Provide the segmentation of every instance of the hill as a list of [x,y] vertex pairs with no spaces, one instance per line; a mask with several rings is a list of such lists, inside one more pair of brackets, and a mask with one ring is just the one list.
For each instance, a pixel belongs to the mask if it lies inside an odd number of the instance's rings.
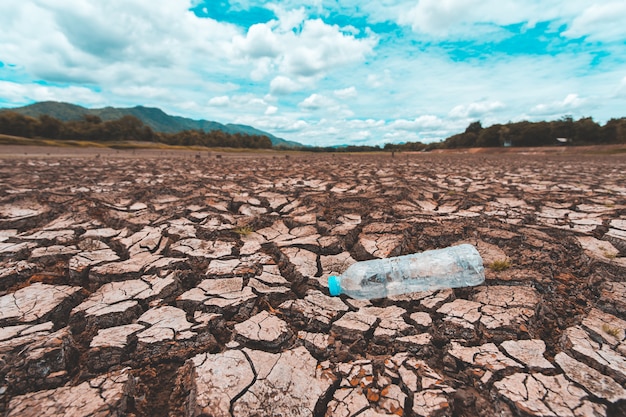
[[177,116],[169,115],[158,108],[139,106],[128,108],[109,107],[92,109],[69,103],[46,101],[21,107],[0,109],[15,112],[23,115],[37,118],[42,115],[48,115],[62,121],[80,120],[86,115],[96,115],[104,121],[116,120],[128,115],[136,117],[156,132],[165,133],[175,133],[187,130],[201,130],[207,132],[217,130],[232,134],[261,135],[269,137],[273,146],[296,147],[304,146],[297,142],[285,140],[251,126],[235,124],[222,124],[214,121],[198,120]]

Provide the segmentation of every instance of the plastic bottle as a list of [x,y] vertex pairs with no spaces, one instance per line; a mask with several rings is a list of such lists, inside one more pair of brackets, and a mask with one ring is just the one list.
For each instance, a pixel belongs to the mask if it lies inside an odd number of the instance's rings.
[[354,263],[340,276],[330,276],[328,280],[329,291],[332,296],[337,296],[342,293],[356,299],[373,299],[415,292],[479,285],[485,281],[483,262],[481,257],[475,247],[469,244],[461,245],[414,254],[384,259],[377,259]]

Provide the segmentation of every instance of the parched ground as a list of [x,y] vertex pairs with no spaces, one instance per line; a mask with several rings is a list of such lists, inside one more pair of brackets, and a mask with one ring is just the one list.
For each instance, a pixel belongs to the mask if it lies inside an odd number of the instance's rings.
[[[187,153],[22,149],[10,152],[0,152],[0,413],[9,416],[380,416],[626,416],[626,157],[563,153],[340,155]],[[328,296],[327,275],[343,272],[352,262],[418,252],[461,243],[475,244],[486,263],[486,284],[477,287],[413,294],[389,299],[362,301]]]

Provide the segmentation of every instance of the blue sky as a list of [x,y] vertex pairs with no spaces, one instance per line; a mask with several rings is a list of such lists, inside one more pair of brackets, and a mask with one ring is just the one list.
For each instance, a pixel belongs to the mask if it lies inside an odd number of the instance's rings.
[[626,116],[626,1],[476,0],[382,0],[367,3],[355,0],[201,0],[3,0],[0,4],[0,107],[15,107],[46,100],[66,101],[90,107],[145,105],[159,107],[170,114],[229,123],[248,124],[281,137],[310,145],[367,144],[437,141],[464,130],[468,124],[479,119],[484,126],[522,120],[553,120],[566,115],[576,118],[590,116],[600,123]]

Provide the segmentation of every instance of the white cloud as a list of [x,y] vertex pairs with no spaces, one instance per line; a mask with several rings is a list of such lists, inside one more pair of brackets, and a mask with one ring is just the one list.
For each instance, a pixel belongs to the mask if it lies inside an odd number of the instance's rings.
[[78,102],[89,104],[103,104],[102,98],[95,92],[88,88],[78,86],[62,87],[50,86],[38,84],[23,84],[7,81],[0,80],[0,96],[5,101],[15,103],[15,106],[29,104],[34,101],[48,101],[52,100],[57,101],[74,102]]
[[214,97],[209,100],[208,103],[209,106],[220,107],[225,107],[229,105],[230,103],[230,98],[227,96],[217,96],[219,97]]
[[[190,3],[186,1],[154,2],[147,0],[113,0],[105,2],[80,0],[57,1],[47,0],[7,0],[0,3],[0,61],[19,71],[22,79],[53,84],[58,88],[48,88],[45,99],[71,102],[86,105],[97,103],[108,105],[152,105],[170,109],[190,107],[189,102],[205,103],[204,96],[233,89],[233,83],[223,75],[215,76],[224,73],[224,57],[231,40],[238,31],[233,25],[195,17],[188,9]],[[87,95],[76,93],[75,88],[83,85],[91,92]],[[42,94],[30,94],[31,100],[39,100]]]
[[315,93],[313,93],[299,104],[299,107],[306,110],[312,110],[325,109],[333,107],[337,104],[334,100],[322,95]]
[[626,98],[626,75],[621,81],[619,84],[619,85],[614,96],[617,97],[621,97]]
[[382,73],[367,74],[367,83],[370,87],[375,88],[380,88],[384,86],[389,85],[392,81],[391,75],[391,71],[385,68]]
[[270,83],[270,93],[278,95],[284,95],[299,91],[303,88],[300,84],[285,76],[279,75],[273,79]]
[[333,93],[337,98],[342,99],[348,99],[357,97],[358,93],[357,94],[357,89],[353,86],[333,91]]
[[271,105],[269,105],[265,111],[264,115],[273,115],[277,113],[278,111],[278,107]]
[[524,24],[528,27],[534,27],[537,22],[556,22],[555,27],[566,24],[568,28],[562,35],[575,38],[589,35],[591,39],[618,40],[624,36],[624,27],[622,23],[626,18],[626,5],[623,1],[571,0],[564,2],[557,0],[529,0],[522,2],[514,0],[421,0],[417,2],[405,0],[395,1],[395,19],[399,24],[411,26],[414,32],[438,38],[453,38],[478,39],[487,35],[491,37],[508,36],[502,27],[513,24]]
[[[343,66],[363,61],[367,55],[371,54],[378,40],[372,36],[357,39],[353,34],[354,28],[343,29],[335,25],[330,25],[319,19],[307,19],[302,9],[286,12],[276,7],[278,20],[252,25],[245,36],[235,36],[232,45],[233,49],[232,56],[245,58],[256,66],[263,65],[263,71],[268,74],[274,71],[290,77],[317,77]],[[257,61],[263,58],[271,61]]]
[[392,129],[396,129],[408,131],[421,131],[426,130],[430,131],[440,129],[443,125],[443,121],[439,117],[432,115],[423,115],[418,117],[413,120],[399,119],[392,122],[388,125]]
[[600,4],[592,4],[581,14],[575,18],[569,28],[561,34],[570,38],[576,38],[588,36],[590,40],[603,41],[608,41],[623,40],[626,35],[626,26],[624,23],[626,20],[626,2],[622,1],[603,2]]
[[275,58],[280,54],[281,50],[280,41],[278,37],[273,31],[270,25],[264,23],[252,25],[245,36],[236,36],[233,40],[233,47],[244,56],[247,56],[254,59],[264,57]]
[[465,105],[457,105],[449,112],[449,116],[455,118],[474,118],[481,117],[492,112],[503,109],[505,105],[499,101],[486,102],[476,102]]
[[580,108],[585,104],[586,100],[581,98],[576,94],[569,94],[562,100],[544,104],[539,104],[535,106],[530,110],[530,114],[546,116],[552,116],[576,110]]

